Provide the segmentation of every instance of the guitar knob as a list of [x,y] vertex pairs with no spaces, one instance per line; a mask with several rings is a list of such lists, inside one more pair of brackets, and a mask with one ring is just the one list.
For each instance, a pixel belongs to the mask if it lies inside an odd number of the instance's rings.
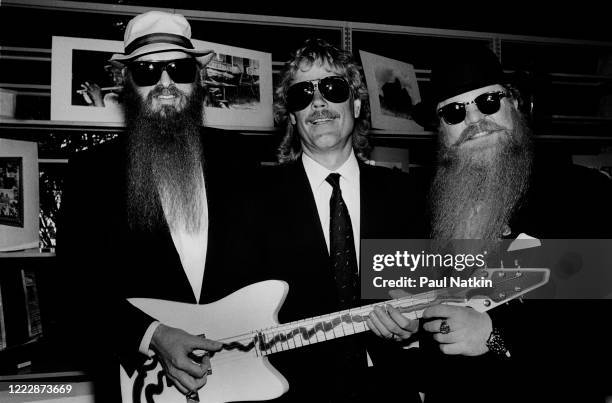
[[522,290],[520,286],[516,286],[514,289],[515,292],[520,292]]
[[487,299],[488,300],[484,300],[483,302],[485,306],[485,307],[489,307],[491,305],[491,301]]
[[499,297],[500,299],[504,299],[506,298],[506,294],[502,292],[503,293],[499,293]]

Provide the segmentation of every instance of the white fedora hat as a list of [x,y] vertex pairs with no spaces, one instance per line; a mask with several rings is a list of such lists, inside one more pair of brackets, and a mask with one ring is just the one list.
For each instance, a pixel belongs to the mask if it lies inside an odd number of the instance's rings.
[[214,51],[209,49],[195,49],[191,41],[191,27],[183,15],[157,11],[149,11],[133,18],[127,25],[124,36],[124,54],[114,54],[110,60],[125,63],[147,54],[174,51],[179,51],[187,53],[193,56],[203,65],[207,64],[214,55]]

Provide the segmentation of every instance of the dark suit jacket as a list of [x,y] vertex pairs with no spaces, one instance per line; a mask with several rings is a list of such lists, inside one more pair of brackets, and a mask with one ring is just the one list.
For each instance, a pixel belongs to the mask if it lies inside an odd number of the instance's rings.
[[[258,272],[265,277],[282,279],[289,283],[289,293],[279,313],[279,321],[283,323],[338,311],[335,286],[329,262],[329,256],[311,188],[301,160],[264,170],[263,174],[261,217],[260,250],[264,256],[264,267]],[[390,392],[394,385],[390,377],[382,386],[382,373],[366,372],[365,348],[363,348],[363,359],[359,367],[347,367],[345,346],[349,339],[356,338],[362,347],[368,342],[368,350],[375,363],[384,355],[387,343],[368,333],[342,338],[270,356],[271,363],[289,380],[289,391],[281,401],[339,401],[350,396],[350,391],[358,391],[361,401],[370,401],[373,397],[386,402],[397,390]],[[360,163],[361,239],[408,238],[422,235],[422,207],[417,207],[422,200],[422,193],[414,187],[404,173]],[[411,400],[403,389],[401,399]],[[362,305],[374,302],[365,300]],[[384,376],[393,376],[391,371]]]
[[[491,401],[524,402],[603,402],[604,396],[612,394],[609,373],[600,369],[612,360],[612,348],[600,336],[612,333],[612,322],[605,319],[612,311],[611,300],[530,299],[528,294],[525,302],[513,301],[489,311],[494,326],[501,328],[512,355],[510,360],[488,353],[478,357],[444,356],[438,351],[437,344],[423,340],[425,355],[420,360],[429,375],[439,368],[453,368],[441,383],[439,377],[424,377],[420,382],[426,393],[426,402],[487,402]],[[586,168],[569,164],[551,164],[546,161],[536,162],[529,190],[510,223],[512,240],[522,232],[542,240],[545,248],[549,239],[569,239],[612,238],[612,182],[602,174]],[[547,267],[552,270],[550,282],[555,281],[557,267]],[[513,267],[514,256],[506,262],[505,267]],[[600,270],[612,270],[603,265]]]
[[[76,155],[70,162],[70,169],[63,200],[61,221],[58,228],[58,243],[57,254],[63,265],[67,288],[64,293],[68,323],[77,324],[78,328],[69,326],[72,353],[84,358],[84,365],[91,365],[93,373],[110,380],[112,386],[118,386],[118,361],[131,374],[146,358],[138,352],[139,343],[152,319],[124,300],[131,297],[145,297],[192,303],[196,302],[165,220],[156,231],[135,231],[128,227],[126,208],[126,147],[123,137]],[[250,173],[256,164],[249,165],[235,135],[208,129],[202,132],[204,171],[208,202],[209,226],[207,255],[200,303],[212,302],[243,286],[242,277],[234,271],[240,264],[242,236],[249,202]],[[96,345],[97,354],[95,360],[82,352],[91,350]]]

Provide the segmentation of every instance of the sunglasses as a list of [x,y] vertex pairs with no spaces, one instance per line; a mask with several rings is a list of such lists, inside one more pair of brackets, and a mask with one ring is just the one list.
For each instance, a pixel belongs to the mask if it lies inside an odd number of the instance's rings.
[[183,58],[174,60],[160,61],[138,61],[130,63],[128,67],[135,84],[142,87],[155,85],[160,79],[163,71],[166,71],[171,79],[176,83],[194,83],[197,69],[195,58]]
[[466,105],[474,103],[482,114],[487,115],[493,114],[499,111],[501,106],[501,99],[510,95],[502,91],[490,92],[484,93],[478,96],[471,102],[456,102],[450,103],[438,109],[437,114],[441,118],[449,125],[455,125],[465,120],[466,114]]
[[299,111],[307,107],[312,102],[316,89],[328,101],[335,103],[342,103],[349,99],[350,93],[349,83],[344,78],[337,76],[330,76],[320,79],[300,82],[289,87],[286,95],[288,110],[291,112]]

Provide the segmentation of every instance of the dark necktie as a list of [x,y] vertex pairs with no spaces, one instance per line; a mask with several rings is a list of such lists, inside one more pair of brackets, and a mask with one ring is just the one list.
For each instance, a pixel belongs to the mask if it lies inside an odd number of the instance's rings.
[[[340,174],[332,173],[326,179],[333,189],[330,201],[330,260],[337,289],[338,303],[338,309],[343,310],[357,306],[359,297],[359,281],[355,248],[351,220],[347,207],[342,197],[340,186]],[[337,378],[334,382],[338,385],[330,400],[335,403],[359,401],[360,388],[356,386],[362,382],[362,377],[367,364],[364,341],[361,334],[344,338],[341,343],[334,343],[334,352],[339,359],[333,364],[336,368]],[[355,381],[357,385],[353,385]]]
[[338,300],[340,309],[350,308],[355,306],[359,296],[359,281],[355,248],[351,220],[347,207],[342,197],[340,186],[340,174],[336,173],[332,173],[325,179],[332,186],[333,190],[330,200],[330,256],[332,268],[338,292]]

